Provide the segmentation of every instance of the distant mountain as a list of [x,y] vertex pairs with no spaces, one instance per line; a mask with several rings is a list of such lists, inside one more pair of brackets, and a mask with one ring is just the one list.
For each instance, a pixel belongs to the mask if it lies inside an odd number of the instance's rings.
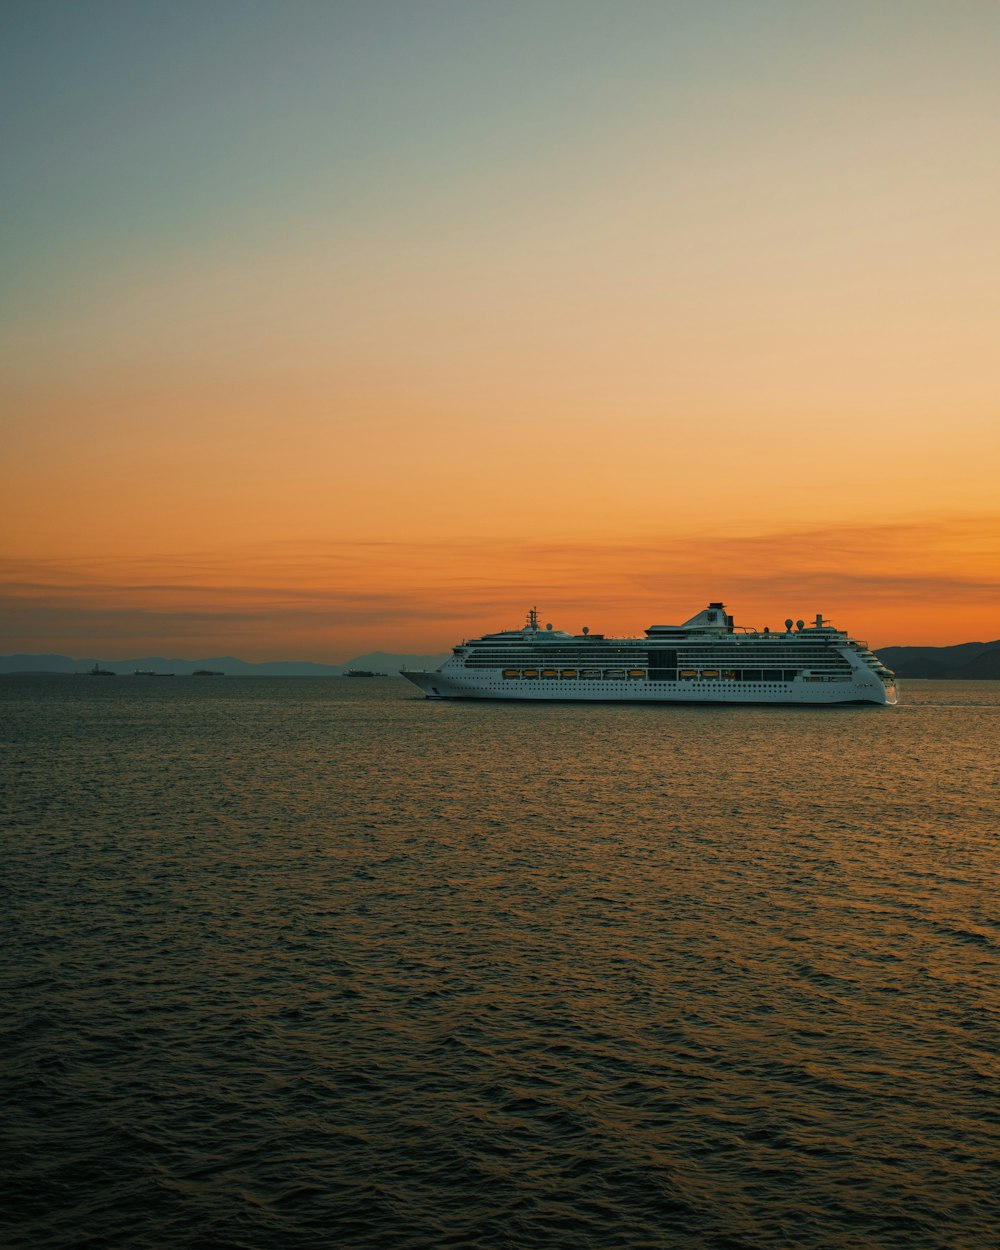
[[[436,669],[449,654],[420,655],[374,651],[336,665],[297,661],[247,662],[231,656],[191,659],[156,657],[145,657],[123,660],[100,660],[100,666],[117,674],[132,674],[137,670],[188,676],[197,669],[214,671],[233,676],[340,676],[351,669],[396,675],[402,669]],[[876,654],[900,678],[959,679],[1000,679],[1000,640],[992,642],[970,642],[947,647],[889,647],[878,650]],[[17,654],[0,657],[0,674],[62,674],[85,673],[95,665],[95,658],[77,659],[55,654]]]
[[[120,675],[132,674],[137,670],[156,673],[171,673],[178,676],[189,675],[196,670],[207,670],[233,676],[340,676],[351,668],[395,675],[403,668],[419,669],[436,668],[446,658],[446,654],[428,656],[388,653],[376,651],[336,665],[297,661],[247,662],[231,656],[190,659],[158,657],[143,657],[121,660],[99,660],[100,667]],[[85,673],[95,666],[96,658],[78,659],[56,654],[16,654],[0,657],[0,674],[62,674]]]
[[900,678],[957,679],[983,680],[988,679],[1000,679],[1000,640],[992,642],[972,642],[946,647],[891,647],[880,649],[876,654]]

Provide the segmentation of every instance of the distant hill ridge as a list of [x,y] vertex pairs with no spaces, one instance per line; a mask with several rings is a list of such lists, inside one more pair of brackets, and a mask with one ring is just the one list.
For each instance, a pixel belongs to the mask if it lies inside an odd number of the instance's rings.
[[970,642],[947,647],[891,647],[880,649],[876,654],[899,678],[962,679],[978,680],[989,679],[1000,679],[1000,639],[992,642]]
[[[99,659],[100,667],[120,675],[133,674],[136,670],[159,673],[171,673],[178,676],[189,675],[196,670],[208,670],[232,676],[340,676],[352,669],[395,675],[404,667],[416,669],[439,667],[448,653],[426,656],[375,651],[336,665],[299,661],[248,662],[232,656],[200,658],[141,657],[132,659],[111,660]],[[86,673],[97,662],[95,658],[78,659],[52,653],[46,654],[19,654],[0,656],[0,674],[50,673],[55,674]]]
[[[403,668],[435,669],[444,661],[449,653],[430,655],[399,654],[375,651],[337,665],[298,661],[247,662],[231,656],[194,659],[150,657],[121,660],[100,660],[101,667],[119,674],[131,674],[137,670],[187,675],[198,669],[215,671],[234,676],[339,676],[352,669],[395,675]],[[902,679],[909,678],[991,680],[1000,678],[1000,639],[992,642],[971,642],[943,647],[902,646],[882,648],[875,654]],[[57,654],[16,654],[0,657],[0,673],[83,673],[94,666],[95,658],[77,659]]]

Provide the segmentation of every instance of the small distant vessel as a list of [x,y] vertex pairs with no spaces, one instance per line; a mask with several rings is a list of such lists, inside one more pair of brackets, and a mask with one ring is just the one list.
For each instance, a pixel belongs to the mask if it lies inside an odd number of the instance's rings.
[[825,705],[857,703],[896,704],[897,694],[894,675],[867,646],[817,615],[813,623],[786,620],[783,632],[736,627],[722,602],[713,602],[680,625],[652,625],[642,637],[613,638],[583,630],[575,635],[539,625],[536,609],[531,609],[524,628],[488,634],[453,647],[453,654],[437,671],[401,673],[432,699],[488,699]]
[[174,673],[162,673],[152,670],[134,670],[133,675],[149,677],[172,677]]
[[344,675],[350,677],[364,677],[366,678],[385,677],[389,675],[386,673],[367,670],[351,669],[346,671]]
[[192,676],[204,677],[219,676],[224,675],[224,671],[218,670],[198,669],[193,671]]
[[88,675],[96,677],[112,677],[117,675],[115,672],[101,668],[99,662],[95,661],[94,667],[90,670],[88,670]]

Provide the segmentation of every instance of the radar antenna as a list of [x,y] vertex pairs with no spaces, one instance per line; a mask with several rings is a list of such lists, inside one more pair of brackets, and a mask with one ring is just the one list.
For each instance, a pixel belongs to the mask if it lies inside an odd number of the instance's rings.
[[537,630],[538,626],[537,607],[533,607],[528,612],[527,621],[527,625],[532,631]]

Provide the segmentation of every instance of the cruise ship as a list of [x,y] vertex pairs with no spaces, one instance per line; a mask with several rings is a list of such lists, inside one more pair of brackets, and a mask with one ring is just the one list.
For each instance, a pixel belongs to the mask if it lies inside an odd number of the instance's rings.
[[812,623],[786,620],[784,631],[737,627],[721,602],[713,602],[681,625],[652,625],[642,638],[619,638],[591,633],[586,627],[578,635],[539,625],[536,608],[530,610],[523,628],[492,633],[460,644],[437,671],[401,673],[432,699],[467,699],[681,703],[801,704],[808,705],[867,703],[886,705],[897,703],[894,675],[862,641],[855,640],[817,615]]

